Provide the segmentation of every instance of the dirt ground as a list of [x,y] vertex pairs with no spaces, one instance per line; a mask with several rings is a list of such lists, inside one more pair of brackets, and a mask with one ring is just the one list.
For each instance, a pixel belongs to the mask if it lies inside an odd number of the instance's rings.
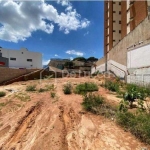
[[[149,149],[149,146],[143,143],[142,143],[131,134],[125,131],[117,125],[113,120],[109,120],[101,116],[98,116],[84,111],[81,105],[82,99],[81,95],[74,94],[68,95],[64,95],[62,89],[64,84],[68,82],[75,86],[79,83],[89,81],[99,84],[100,81],[86,77],[88,78],[69,78],[42,80],[42,83],[38,80],[23,82],[14,83],[10,85],[0,87],[0,91],[8,92],[5,97],[0,98],[0,150],[141,150],[145,148]],[[51,96],[50,91],[40,93],[36,91],[37,92],[26,92],[25,90],[28,85],[33,85],[37,85],[37,88],[48,86],[54,84],[55,86],[55,91],[56,95],[54,99]],[[119,102],[120,98],[115,98],[115,96],[110,96],[107,91],[100,87],[98,93],[102,95],[114,103]]]

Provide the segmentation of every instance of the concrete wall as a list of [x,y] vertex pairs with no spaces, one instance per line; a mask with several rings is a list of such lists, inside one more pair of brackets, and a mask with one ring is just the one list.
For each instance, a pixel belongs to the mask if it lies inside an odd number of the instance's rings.
[[127,56],[128,60],[127,64],[127,68],[139,68],[143,67],[150,66],[150,44],[143,46],[133,50],[129,51],[128,50]]
[[91,70],[91,74],[92,74],[97,71],[102,72],[106,71],[105,70],[105,65],[106,57],[104,57],[100,59],[96,62],[96,70],[95,67],[92,67]]
[[[41,69],[42,67],[42,55],[41,53],[28,51],[28,50],[23,48],[20,50],[12,50],[1,48],[0,47],[0,52],[1,52],[3,57],[5,57],[9,59],[9,67],[14,68],[36,68]],[[27,59],[32,59],[32,61],[27,61]],[[12,60],[10,59],[14,58],[17,60]]]
[[0,51],[0,67],[8,67],[9,65],[9,59],[7,58],[2,57],[2,53]]
[[[125,37],[113,48],[112,49],[109,53],[109,59],[107,60],[112,60],[125,66],[127,66],[127,51],[131,49],[132,47],[137,48],[143,44],[150,43],[150,34],[149,30],[150,24],[150,19],[149,21],[147,17],[143,22],[136,27],[135,30],[132,31]],[[139,44],[140,41],[143,41],[143,43]]]
[[3,69],[1,66],[0,71],[0,83],[5,81],[10,80],[16,77],[23,75],[27,73],[29,73],[36,70],[37,69],[19,69],[7,68],[3,67]]

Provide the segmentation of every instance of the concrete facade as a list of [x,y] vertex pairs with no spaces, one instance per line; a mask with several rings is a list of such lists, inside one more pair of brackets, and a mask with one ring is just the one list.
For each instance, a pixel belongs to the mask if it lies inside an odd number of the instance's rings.
[[127,0],[125,1],[109,1],[109,0],[104,2],[104,19],[105,17],[104,24],[104,54],[105,56],[109,55],[107,54],[116,44],[128,34],[132,31],[147,17],[150,12],[150,3],[148,0],[138,1]]
[[0,67],[8,67],[9,65],[9,59],[4,57],[2,57],[2,53],[0,53]]
[[30,69],[34,68],[41,69],[42,67],[42,55],[41,53],[28,51],[26,48],[23,48],[19,50],[13,50],[2,48],[0,48],[0,52],[2,53],[3,57],[8,58],[9,60],[9,67],[12,68],[30,68]]
[[[143,85],[146,84],[150,83],[150,35],[149,29],[150,25],[150,18],[148,15],[138,26],[121,40],[118,44],[114,46],[108,54],[109,54],[109,56],[105,62],[103,58],[98,61],[97,64],[97,68],[101,68],[106,64],[104,63],[107,62],[107,68],[108,72],[109,70],[113,72],[118,76],[122,78],[126,76],[127,80],[127,82],[132,83],[137,83],[137,82]],[[94,66],[91,70],[95,71]]]

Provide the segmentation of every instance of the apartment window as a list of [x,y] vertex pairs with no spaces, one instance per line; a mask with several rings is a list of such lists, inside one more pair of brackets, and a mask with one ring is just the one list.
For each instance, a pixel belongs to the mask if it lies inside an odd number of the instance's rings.
[[10,60],[16,61],[16,58],[10,58]]
[[121,14],[121,11],[119,11],[119,14]]
[[113,2],[113,4],[116,4],[116,2]]
[[119,24],[121,24],[121,21],[119,21]]
[[119,30],[119,33],[121,33],[121,30]]
[[113,20],[113,24],[114,23],[117,21]]
[[116,40],[113,40],[114,43]]
[[113,32],[116,32],[116,30],[113,30]]
[[119,5],[121,5],[121,2],[119,2]]
[[28,62],[32,62],[32,59],[27,59]]
[[113,13],[116,13],[116,11],[113,11]]

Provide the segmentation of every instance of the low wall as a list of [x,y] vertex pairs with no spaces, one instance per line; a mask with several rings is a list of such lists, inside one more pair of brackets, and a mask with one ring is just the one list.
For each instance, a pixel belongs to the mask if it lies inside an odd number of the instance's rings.
[[19,76],[32,72],[38,69],[18,69],[10,68],[0,67],[0,83],[4,82],[8,80],[10,80]]

